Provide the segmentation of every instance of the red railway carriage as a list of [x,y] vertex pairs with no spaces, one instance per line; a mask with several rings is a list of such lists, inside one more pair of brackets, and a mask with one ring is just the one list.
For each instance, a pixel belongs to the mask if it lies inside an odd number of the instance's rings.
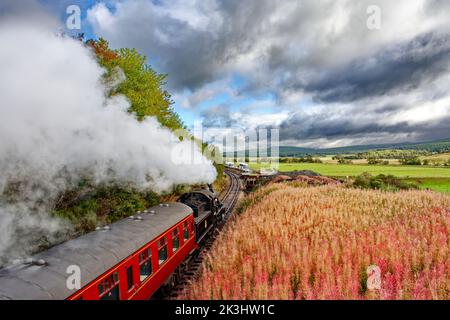
[[[195,236],[194,216],[191,208],[181,203],[170,203],[149,209],[138,215],[115,223],[108,227],[97,230],[81,237],[56,246],[21,263],[0,270],[0,299],[26,299],[113,300],[148,299],[163,285],[167,282],[188,257],[197,247]],[[76,277],[76,271],[72,275],[73,270],[79,270],[80,289],[72,289],[70,285],[71,277]]]

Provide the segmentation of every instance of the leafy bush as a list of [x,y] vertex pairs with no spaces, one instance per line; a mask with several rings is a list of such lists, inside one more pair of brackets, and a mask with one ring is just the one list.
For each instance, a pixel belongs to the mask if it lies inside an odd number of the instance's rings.
[[372,189],[389,191],[393,191],[413,189],[418,189],[418,186],[412,183],[405,182],[398,178],[392,175],[386,175],[382,174],[375,176],[370,175],[372,174],[367,173],[363,173],[355,178],[353,183],[353,187],[364,189]]
[[156,205],[160,202],[160,196],[150,191],[144,192],[117,186],[104,186],[96,189],[82,188],[65,192],[61,199],[58,203],[53,213],[56,216],[69,220],[74,226],[75,231],[79,233],[84,233],[92,230],[98,225],[105,224],[109,224],[128,216],[132,215],[149,207]]
[[384,150],[374,150],[365,152],[361,152],[356,154],[357,158],[362,159],[407,159],[416,158],[420,156],[424,156],[432,154],[431,152],[426,150],[416,150],[394,149],[388,149]]
[[354,163],[350,160],[345,158],[339,158],[338,160],[338,164],[352,164]]
[[307,157],[291,158],[280,158],[280,163],[322,163],[322,161],[318,158],[314,158],[311,156],[305,156]]
[[384,160],[376,158],[368,158],[367,161],[368,164],[371,165],[388,165],[390,164],[388,160]]
[[403,165],[422,165],[422,163],[420,159],[415,157],[411,158],[405,158],[399,159],[399,162]]
[[383,160],[375,158],[371,158],[373,157],[367,159],[367,163],[370,165],[378,165],[383,163]]

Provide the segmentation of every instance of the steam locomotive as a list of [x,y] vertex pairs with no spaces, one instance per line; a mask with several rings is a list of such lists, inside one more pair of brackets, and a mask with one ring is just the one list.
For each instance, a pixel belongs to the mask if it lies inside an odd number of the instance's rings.
[[224,219],[225,208],[210,186],[209,188],[184,194],[178,202],[161,204],[105,227],[98,228],[94,231],[78,238],[68,241],[36,255],[0,270],[0,299],[27,300],[136,300],[150,299],[157,291],[170,288],[176,283],[217,225]]

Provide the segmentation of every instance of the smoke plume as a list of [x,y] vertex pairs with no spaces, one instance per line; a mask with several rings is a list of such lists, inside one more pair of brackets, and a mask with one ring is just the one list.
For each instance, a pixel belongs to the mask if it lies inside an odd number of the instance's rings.
[[[211,182],[216,178],[215,167],[201,155],[199,150],[186,141],[180,142],[169,129],[164,128],[152,117],[138,123],[133,114],[127,113],[129,102],[122,96],[108,98],[108,90],[102,82],[103,69],[98,65],[92,52],[79,41],[58,35],[50,18],[43,20],[42,13],[38,15],[27,15],[17,18],[0,17],[0,236],[0,263],[13,257],[24,256],[33,249],[33,243],[38,235],[45,234],[50,241],[68,226],[63,222],[50,217],[49,213],[60,191],[74,186],[82,178],[87,177],[97,184],[113,182],[143,189],[148,188],[158,192],[168,190],[175,185]],[[189,161],[191,156],[202,159],[201,163],[193,164]],[[179,159],[180,155],[187,159]]]

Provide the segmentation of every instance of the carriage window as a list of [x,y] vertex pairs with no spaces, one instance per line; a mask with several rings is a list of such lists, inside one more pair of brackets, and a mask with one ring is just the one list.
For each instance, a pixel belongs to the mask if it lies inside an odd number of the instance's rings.
[[184,239],[185,241],[189,239],[189,232],[188,223],[186,220],[183,225],[183,233]]
[[116,272],[101,281],[98,286],[100,298],[100,300],[120,300],[119,279],[118,272]]
[[166,261],[168,257],[167,242],[167,237],[163,237],[158,243],[158,253],[159,263],[160,265]]
[[134,287],[133,270],[133,266],[130,266],[126,271],[127,275],[128,291],[129,291]]
[[142,282],[149,277],[152,273],[151,254],[151,250],[150,248],[145,250],[139,255],[140,267],[140,281]]
[[180,246],[180,240],[178,226],[176,229],[172,231],[172,240],[173,252],[177,251]]

